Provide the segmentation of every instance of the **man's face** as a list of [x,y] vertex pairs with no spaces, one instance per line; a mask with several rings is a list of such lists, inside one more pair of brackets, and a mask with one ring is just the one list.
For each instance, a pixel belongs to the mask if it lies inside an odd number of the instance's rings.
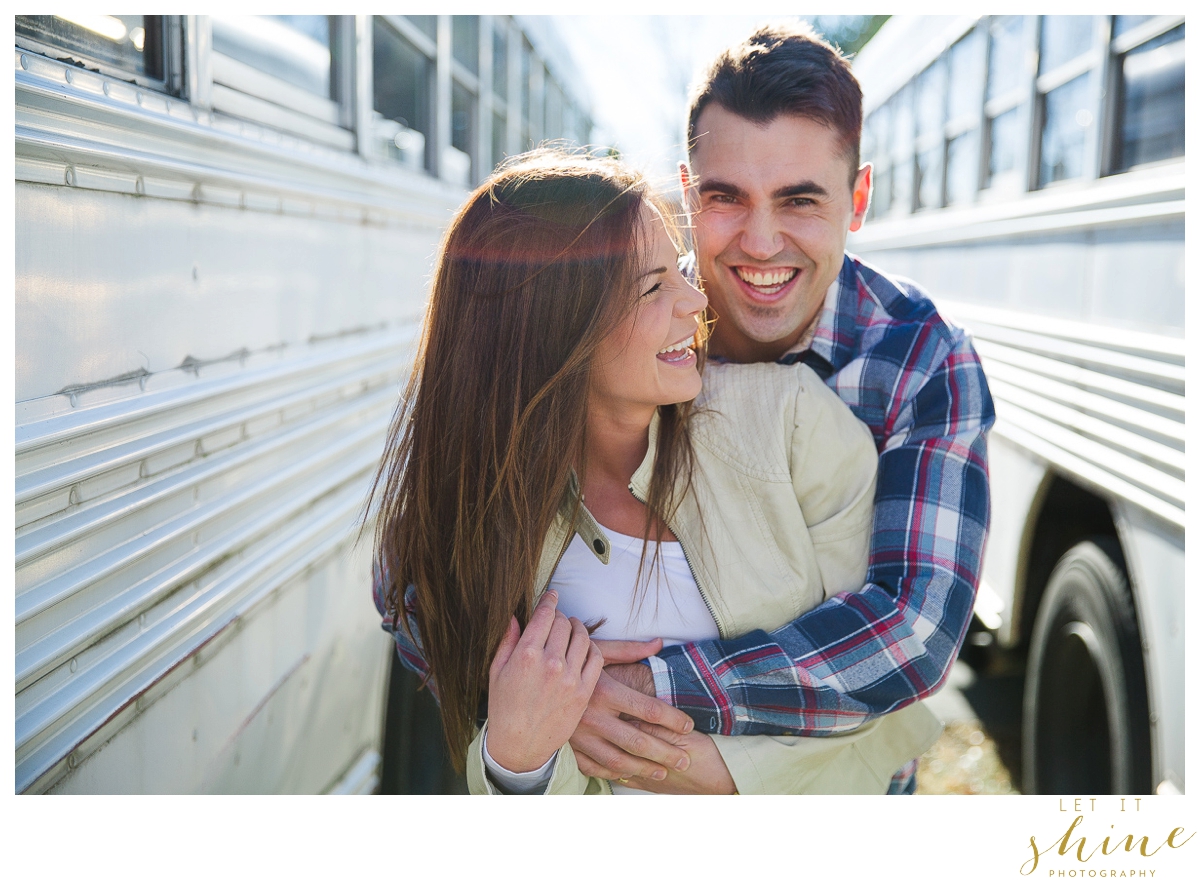
[[847,232],[861,227],[869,196],[870,166],[863,166],[851,188],[849,162],[837,133],[812,119],[785,114],[761,126],[710,102],[698,118],[690,173],[684,172],[685,195],[692,215],[699,269],[707,296],[719,317],[709,344],[714,352],[735,361],[773,361],[798,342],[820,311],[826,292],[841,270]]

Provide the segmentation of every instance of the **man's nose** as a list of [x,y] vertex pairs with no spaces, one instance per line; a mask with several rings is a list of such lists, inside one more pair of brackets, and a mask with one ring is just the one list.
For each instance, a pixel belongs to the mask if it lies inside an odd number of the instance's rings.
[[772,210],[755,210],[749,215],[741,237],[741,250],[749,257],[759,260],[767,260],[776,255],[782,250],[782,238]]

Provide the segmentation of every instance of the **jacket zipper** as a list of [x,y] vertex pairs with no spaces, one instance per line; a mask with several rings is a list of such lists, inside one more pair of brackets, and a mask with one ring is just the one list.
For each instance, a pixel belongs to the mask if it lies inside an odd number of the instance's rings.
[[[685,542],[676,534],[679,545],[699,593],[717,628],[719,636],[723,639],[727,638],[723,624],[716,614],[706,590],[702,582],[697,576],[689,556]],[[631,495],[641,503],[646,504],[645,500],[639,497],[631,482],[628,486]]]

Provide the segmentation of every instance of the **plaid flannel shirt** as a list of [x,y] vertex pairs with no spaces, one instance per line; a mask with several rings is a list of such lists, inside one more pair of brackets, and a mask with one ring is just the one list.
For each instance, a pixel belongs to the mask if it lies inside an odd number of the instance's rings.
[[869,719],[900,708],[937,690],[944,682],[961,645],[972,614],[990,516],[985,435],[996,417],[984,373],[966,332],[944,321],[924,292],[910,281],[890,277],[847,254],[806,350],[787,354],[782,363],[804,362],[817,371],[871,430],[880,455],[868,581],[860,592],[840,594],[774,632],[755,631],[735,639],[668,647],[649,661],[658,696],[693,717],[700,731],[729,735],[793,733],[827,735],[851,731]]

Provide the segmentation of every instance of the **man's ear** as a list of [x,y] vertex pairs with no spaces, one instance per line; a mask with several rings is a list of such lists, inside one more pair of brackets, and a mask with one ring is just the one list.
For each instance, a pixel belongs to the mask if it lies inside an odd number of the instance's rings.
[[854,232],[862,228],[870,202],[873,166],[869,162],[862,165],[857,174],[852,194],[853,210],[849,231]]

